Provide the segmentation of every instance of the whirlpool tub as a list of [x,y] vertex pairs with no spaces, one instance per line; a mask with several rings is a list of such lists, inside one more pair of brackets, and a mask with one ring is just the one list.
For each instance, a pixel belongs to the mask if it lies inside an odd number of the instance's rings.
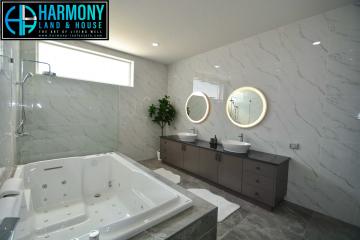
[[15,240],[25,240],[54,239],[58,240],[77,239],[81,240],[89,239],[89,233],[93,230],[100,232],[100,240],[115,239],[127,239],[169,218],[186,209],[192,205],[192,200],[135,166],[127,157],[114,153],[58,159],[33,163],[19,166],[16,171],[15,177],[24,179],[24,202],[20,212],[20,220],[16,226],[14,236]]

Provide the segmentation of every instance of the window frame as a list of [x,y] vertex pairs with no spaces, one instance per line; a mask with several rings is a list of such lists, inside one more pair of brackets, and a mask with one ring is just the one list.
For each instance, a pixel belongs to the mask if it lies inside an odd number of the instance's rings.
[[[37,61],[41,61],[39,58],[39,44],[43,43],[46,44],[64,48],[89,54],[97,56],[106,58],[117,61],[128,63],[130,64],[130,75],[129,84],[126,85],[122,84],[106,83],[87,79],[68,76],[62,76],[61,74],[57,73],[56,73],[58,77],[65,78],[67,78],[75,80],[92,82],[119,86],[126,87],[134,87],[134,61],[132,60],[127,59],[108,54],[93,50],[88,49],[81,47],[63,43],[52,41],[37,41],[36,46],[36,59]],[[40,63],[36,64],[36,73],[39,74],[43,74],[39,72],[39,64]]]

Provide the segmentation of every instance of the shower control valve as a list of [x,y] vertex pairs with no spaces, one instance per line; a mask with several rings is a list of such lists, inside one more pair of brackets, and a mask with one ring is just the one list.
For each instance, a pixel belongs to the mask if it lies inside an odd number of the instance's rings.
[[290,143],[289,148],[295,150],[299,150],[300,148],[300,144],[296,143]]

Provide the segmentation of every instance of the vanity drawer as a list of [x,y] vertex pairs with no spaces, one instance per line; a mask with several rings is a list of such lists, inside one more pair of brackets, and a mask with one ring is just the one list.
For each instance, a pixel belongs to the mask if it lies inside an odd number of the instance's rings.
[[242,189],[242,193],[247,196],[251,198],[264,203],[271,206],[274,206],[274,196],[273,191],[261,188],[250,186],[252,185],[244,184]]
[[250,172],[254,173],[271,178],[273,178],[275,177],[276,167],[270,164],[268,164],[256,161],[250,160],[245,160],[245,172]]
[[266,177],[262,175],[253,173],[248,171],[249,172],[244,172],[243,179],[244,184],[248,185],[248,184],[253,186],[254,187],[265,189],[271,191],[273,191],[274,187],[274,180],[271,178]]

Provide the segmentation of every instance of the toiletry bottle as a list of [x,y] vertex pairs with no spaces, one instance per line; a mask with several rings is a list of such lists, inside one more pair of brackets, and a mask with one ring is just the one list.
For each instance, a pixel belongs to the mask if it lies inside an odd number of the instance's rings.
[[214,148],[215,140],[214,138],[210,138],[210,143],[209,141],[210,147],[210,148]]

